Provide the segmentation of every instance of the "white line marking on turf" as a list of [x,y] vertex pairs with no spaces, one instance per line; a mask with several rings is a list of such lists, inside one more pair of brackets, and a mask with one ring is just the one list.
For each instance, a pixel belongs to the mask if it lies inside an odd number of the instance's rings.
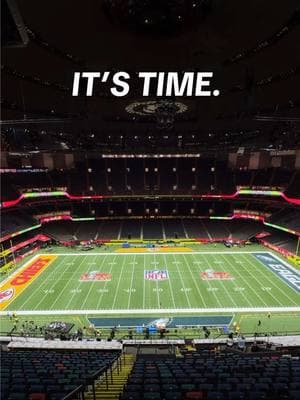
[[[187,288],[186,287],[183,280],[180,270],[181,269],[179,269],[177,264],[175,264],[176,266],[177,271],[180,277],[180,278],[182,285],[183,288]],[[187,302],[189,306],[190,308],[191,306],[191,304],[188,296],[186,290],[184,290],[185,295],[187,300]],[[173,256],[175,259],[174,253]]]
[[[254,274],[251,273],[249,269],[249,274],[250,274],[252,279],[254,279],[257,283],[258,286],[257,289],[261,287],[262,282],[256,278],[256,272],[260,274],[262,278],[268,282],[271,282],[271,287],[273,286],[274,288],[274,283],[271,281],[269,279],[262,270],[258,267],[257,267],[255,263],[251,262],[251,257],[249,260],[245,257],[243,256],[244,259],[247,260],[250,265],[254,266],[255,270],[254,269]],[[275,301],[275,303],[279,303],[280,306],[282,306],[281,302],[272,294],[272,291],[268,292],[268,293]],[[263,302],[266,306],[266,302],[264,301]],[[257,261],[259,260],[254,259]]]
[[199,285],[198,285],[193,272],[190,267],[189,263],[186,259],[186,257],[187,256],[183,255],[184,259],[191,276],[195,286],[197,290],[203,304],[205,306],[206,304],[199,288]]
[[[254,308],[246,307],[240,307],[236,308],[188,308],[166,309],[132,309],[130,310],[126,309],[122,309],[82,310],[15,310],[11,310],[11,312],[15,311],[19,315],[88,315],[105,315],[120,314],[124,315],[137,314],[166,314],[170,313],[174,314],[189,313],[223,313],[230,312],[234,313],[239,312],[246,313],[251,312],[255,313],[276,312],[300,312],[300,307],[258,307]],[[7,311],[0,311],[0,315],[7,315]]]
[[145,304],[146,292],[146,285],[145,274],[144,276],[146,267],[145,260],[146,260],[144,256],[143,258],[143,308],[145,308]]
[[114,309],[115,303],[116,303],[116,299],[118,294],[120,284],[123,270],[125,263],[125,259],[124,257],[120,273],[118,282],[117,286],[115,290],[115,294],[112,306],[111,308]]
[[[156,290],[157,288],[156,292],[158,305],[158,308],[161,308],[161,303],[159,294],[158,285],[158,281],[157,279],[155,283],[156,285]],[[154,252],[154,260],[156,263],[156,255]]]
[[[209,280],[205,281],[205,282],[200,280],[200,284],[201,282],[202,286],[206,288],[207,287],[206,284],[206,282],[211,290],[211,284]],[[211,291],[211,294],[212,292],[214,296],[217,304],[221,307],[221,305],[220,301],[218,297],[214,291]],[[203,265],[205,269],[206,264],[206,260],[203,256],[204,260]],[[192,254],[192,257],[195,258],[194,253],[189,253]],[[199,270],[198,273],[198,277],[200,272]],[[198,278],[200,279],[200,277]],[[209,268],[209,265],[208,266]],[[201,271],[202,272],[202,269]]]
[[[86,304],[87,299],[88,299],[91,292],[95,284],[95,281],[91,281],[93,282],[90,282],[90,286],[88,292],[83,301],[81,307],[81,309],[83,309],[85,304]],[[103,257],[101,261],[101,262],[100,270],[102,270],[103,263],[105,262],[106,258],[107,257]],[[93,269],[93,267],[91,268],[88,268],[88,272],[90,272],[91,269]],[[97,259],[97,255],[95,255],[95,260]],[[96,262],[94,263],[92,263],[92,265],[96,264]],[[77,287],[76,290],[78,287],[77,285]]]
[[[169,275],[168,283],[169,285],[171,296],[174,308],[176,308],[174,294],[173,295],[173,290],[171,284],[171,271],[168,271]],[[166,267],[167,267],[168,264],[166,258],[165,253],[163,256]]]
[[[274,286],[282,293],[283,293],[284,297],[285,297],[294,304],[297,305],[296,301],[290,298],[290,296],[285,293],[276,283],[277,281],[276,279],[272,280],[268,277],[268,274],[263,274],[262,269],[258,268],[258,270],[262,276],[263,275],[267,280],[267,281],[271,283],[271,287]],[[266,271],[267,270],[271,272],[273,276],[274,276],[282,283],[283,283],[291,289],[282,279],[268,268],[259,260],[254,257],[254,255],[252,256],[259,264],[264,266],[264,270]],[[273,298],[275,298],[272,293],[273,292],[269,292]],[[253,264],[251,261],[250,262],[253,266]]]
[[[103,296],[105,292],[104,290],[103,291],[99,297],[98,301],[97,302],[97,309],[99,308],[102,301]],[[108,263],[110,266],[109,273],[111,273],[112,274],[114,266],[114,264],[118,264],[116,263],[114,263],[115,257],[113,258],[113,263]],[[106,284],[107,285],[109,281],[105,281],[103,289],[107,289],[106,288]],[[101,265],[102,267],[102,264]]]
[[[59,268],[59,266],[63,263],[64,259],[64,258],[58,263],[57,267],[54,265],[56,268],[52,268],[54,269],[49,273],[46,280],[44,276],[44,278],[41,282],[41,283],[32,293],[26,300],[22,305],[22,309],[24,306],[32,296],[37,294],[39,290],[43,290],[44,286],[47,287],[51,281],[53,276],[57,273],[56,267],[57,268]],[[43,296],[42,294],[40,301],[36,304],[35,305],[34,309],[36,310],[41,303],[45,300],[48,295],[46,292]],[[58,282],[58,280],[54,280],[49,289],[51,290]],[[38,296],[37,298],[39,298],[39,293]],[[69,265],[69,267],[67,269],[71,267]],[[57,260],[59,260],[58,257]]]
[[[86,258],[84,254],[82,257],[82,259],[76,267],[69,280],[67,284],[55,300],[53,304],[52,302],[51,309],[52,310],[55,303],[59,300],[64,293],[66,293],[66,288],[70,289],[69,288],[71,282],[72,284],[73,276],[78,273],[76,272],[81,269],[80,268],[82,264],[85,260]],[[72,300],[76,293],[75,291],[71,296],[69,300],[66,305],[66,309],[69,306]]]
[[[243,285],[245,285],[253,292],[255,296],[259,297],[260,300],[264,303],[263,299],[258,295],[256,293],[253,289],[249,284],[248,282],[239,271],[239,268],[234,266],[234,263],[228,263],[228,260],[223,256],[225,264],[227,265],[227,262],[229,265],[241,279],[243,283]],[[241,290],[241,295],[242,295],[249,305],[251,307],[252,305],[247,296]],[[238,287],[236,283],[234,287]]]
[[[227,295],[230,299],[233,304],[233,305],[237,307],[237,305],[234,299],[231,295],[230,291],[227,288],[223,280],[221,278],[220,282]],[[213,260],[214,264],[216,262],[215,259],[214,255],[213,254],[213,258],[214,262]]]
[[128,299],[128,308],[127,306],[128,310],[130,306],[131,296],[132,286],[134,274],[135,269],[135,265],[139,263],[135,261],[136,259],[136,254],[134,257],[134,261],[128,264],[132,265],[132,270],[130,286],[129,294]]
[[[24,306],[37,292],[45,283],[45,282],[46,281],[42,280],[38,287],[32,290],[32,291],[29,296],[30,297],[25,298],[25,301],[22,303],[21,308],[24,308]],[[54,260],[44,269],[40,275],[41,276],[51,264],[52,263],[59,259],[58,258]],[[54,269],[53,269],[50,274],[50,276],[54,273]],[[29,285],[25,288],[24,289],[24,293],[29,286]],[[62,263],[63,259],[59,262],[59,266]],[[47,295],[46,293],[43,297],[43,300]],[[32,258],[31,261],[35,259],[33,258]],[[31,288],[32,289],[34,286],[31,287]],[[35,304],[35,308],[36,310],[36,306]],[[32,284],[34,282],[33,280]],[[38,297],[39,299],[39,296]]]
[[[109,255],[126,256],[135,255],[133,254],[139,255],[143,254],[145,255],[149,255],[158,254],[156,255],[165,254],[175,255],[182,254],[252,254],[259,251],[206,251],[204,250],[200,252],[199,251],[177,252],[164,251],[158,252],[146,252],[148,251],[142,252],[128,252],[130,253],[122,252],[97,252],[87,253],[83,255],[85,256],[102,255]],[[77,255],[82,257],[83,253],[42,253],[38,255],[42,255],[46,256],[53,255],[57,255],[55,256],[64,255],[70,256]],[[270,254],[270,252],[266,251],[260,251],[258,252],[263,253]]]

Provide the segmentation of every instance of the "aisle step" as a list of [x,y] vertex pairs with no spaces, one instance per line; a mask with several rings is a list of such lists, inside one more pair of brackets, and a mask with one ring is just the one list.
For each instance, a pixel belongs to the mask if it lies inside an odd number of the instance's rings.
[[[111,383],[111,376],[109,371],[108,374],[107,385],[105,378],[101,380],[95,382],[95,395],[97,400],[118,400],[123,391],[123,389],[126,384],[129,375],[133,367],[135,360],[135,355],[131,354],[121,355],[122,365],[122,370],[119,370],[119,375],[116,366],[112,373],[113,383]],[[93,395],[92,391],[85,392],[85,400],[93,400]]]

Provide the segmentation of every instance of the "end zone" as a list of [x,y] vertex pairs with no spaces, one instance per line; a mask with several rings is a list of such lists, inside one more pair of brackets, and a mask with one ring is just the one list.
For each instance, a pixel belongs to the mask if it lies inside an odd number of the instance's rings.
[[41,255],[31,260],[27,263],[14,274],[10,278],[0,285],[0,311],[5,310],[8,305],[27,287],[43,272],[56,257],[55,255]]

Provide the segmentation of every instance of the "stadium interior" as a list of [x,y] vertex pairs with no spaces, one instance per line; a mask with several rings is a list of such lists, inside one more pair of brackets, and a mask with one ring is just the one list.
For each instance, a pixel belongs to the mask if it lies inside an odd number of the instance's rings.
[[[206,400],[298,400],[300,396],[300,54],[299,48],[300,10],[298,0],[288,2],[221,0],[107,0],[65,1],[1,0],[2,21],[1,174],[0,294],[1,396],[4,400]],[[137,76],[139,71],[213,72],[220,95],[216,97],[159,97],[154,89],[148,99],[141,95],[141,86]],[[78,71],[127,71],[131,74],[130,93],[124,97],[112,97],[108,85],[97,85],[93,96],[72,96],[73,74]]]

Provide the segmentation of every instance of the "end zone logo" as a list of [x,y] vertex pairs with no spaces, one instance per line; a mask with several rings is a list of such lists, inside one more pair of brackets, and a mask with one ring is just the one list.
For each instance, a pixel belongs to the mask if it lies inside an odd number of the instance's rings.
[[27,263],[18,271],[7,281],[2,285],[0,285],[0,310],[4,310],[22,291],[26,289],[28,285],[42,273],[52,261],[56,259],[56,256],[52,255],[41,255]]
[[12,288],[10,288],[6,290],[0,292],[0,303],[4,302],[11,299],[12,298],[14,294],[14,289]]
[[300,291],[300,276],[298,271],[294,270],[276,258],[271,254],[257,253],[253,253],[254,256],[266,267],[274,273],[281,279],[291,287],[299,293]]
[[14,278],[10,281],[13,286],[21,286],[28,283],[29,282],[35,277],[44,269],[45,269],[53,258],[53,256],[41,256],[22,271]]
[[215,272],[214,270],[210,269],[200,273],[200,276],[202,280],[232,280],[235,278],[231,276],[230,273],[226,272]]
[[81,281],[110,281],[112,277],[112,274],[110,273],[94,271],[90,272],[88,272],[81,275],[80,280]]

